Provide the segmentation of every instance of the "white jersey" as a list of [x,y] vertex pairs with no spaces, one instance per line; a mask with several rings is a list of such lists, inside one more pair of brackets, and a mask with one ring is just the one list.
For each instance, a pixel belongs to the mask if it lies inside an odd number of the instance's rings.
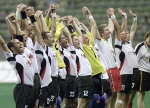
[[58,77],[58,62],[56,56],[56,51],[51,47],[46,47],[46,51],[45,49],[47,55],[48,55],[51,66],[51,68],[52,74],[51,72],[52,77]]
[[[99,51],[99,49],[96,43],[94,46],[94,47],[96,54],[104,67],[106,70],[106,67],[104,63],[104,59],[103,55],[101,51]],[[108,79],[109,78],[107,72],[106,72],[102,74],[101,77],[103,79]]]
[[103,59],[103,62],[107,71],[109,69],[112,68],[117,67],[115,59],[115,53],[111,43],[110,42],[103,39],[99,40],[97,39],[96,38],[95,43],[97,46],[102,55]]
[[[25,51],[29,52],[27,50],[30,50],[32,54],[32,57],[31,54],[28,54],[30,59],[32,59],[32,63],[34,64],[35,70],[38,73],[39,73],[38,65],[37,64],[36,54],[35,53],[34,45],[32,39],[29,37],[27,38],[27,41],[26,41],[26,48],[25,48]],[[27,50],[26,49],[27,49]],[[33,58],[33,59],[32,58]]]
[[77,76],[77,68],[76,59],[76,55],[75,48],[72,46],[70,46],[66,49],[62,49],[61,53],[65,64],[66,66],[67,75],[72,76]]
[[92,74],[92,71],[91,66],[87,58],[84,54],[83,50],[81,49],[76,49],[76,55],[77,55],[79,59],[79,63],[78,67],[79,65],[78,69],[79,68],[78,72],[78,76],[87,76]]
[[133,50],[131,41],[124,43],[123,43],[117,39],[115,39],[115,48],[116,58],[117,64],[120,70],[120,75],[129,74],[133,74],[133,68],[135,68],[137,63],[137,58],[134,52],[134,48]]
[[137,54],[138,64],[138,66],[139,70],[150,73],[150,48],[148,48],[148,46],[144,44],[144,42],[143,42],[139,44],[138,44],[135,49],[135,53]]
[[67,73],[66,68],[61,68],[58,70],[60,78],[62,79],[66,79],[66,77]]
[[15,69],[16,61],[15,55],[10,51],[8,52],[3,51],[3,52],[5,56],[5,57],[9,63],[10,63],[13,68]]
[[[34,67],[34,65],[33,65],[31,60],[25,51],[24,49],[24,53],[15,55],[14,56],[12,52],[5,52],[5,55],[9,63],[10,61],[11,65],[13,61],[13,65],[17,74],[16,73],[18,81],[17,83],[24,84],[32,86],[34,85],[33,82],[35,72]],[[29,52],[30,54],[30,51]]]
[[31,51],[34,53],[35,52],[34,47],[34,45],[32,39],[29,37],[28,36],[26,43],[26,47]]
[[33,66],[32,62],[26,53],[22,53],[24,54],[20,54],[16,55],[15,59],[16,57],[16,69],[18,73],[20,80],[19,79],[20,83],[30,85],[34,86],[33,85],[33,81],[35,72],[34,69],[34,64]]
[[30,59],[32,64],[33,64],[35,72],[38,73],[39,73],[39,71],[37,61],[36,54],[34,53],[30,50],[26,48],[24,49],[24,53],[26,53],[26,54],[29,58]]
[[49,85],[52,81],[51,74],[51,68],[49,60],[47,54],[46,55],[45,50],[36,40],[35,46],[35,50],[37,58],[37,61],[40,72],[41,80],[42,80],[41,83],[41,87],[45,87]]

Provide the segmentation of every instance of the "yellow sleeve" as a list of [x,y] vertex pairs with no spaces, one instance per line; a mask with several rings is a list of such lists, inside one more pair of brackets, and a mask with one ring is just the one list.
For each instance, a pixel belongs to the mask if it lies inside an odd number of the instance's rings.
[[61,34],[64,27],[63,24],[59,23],[61,22],[56,22],[56,31],[54,39],[56,43],[58,41],[60,34]]
[[79,35],[76,31],[72,33],[74,34],[73,35],[77,36],[78,38],[79,36]]
[[[56,24],[56,31],[54,39],[56,43],[57,41],[58,40],[61,33],[63,29],[63,25],[61,23],[57,21]],[[45,18],[45,20],[49,30],[49,32],[52,24],[52,19],[50,17],[49,19]]]
[[53,48],[54,48],[56,52],[56,56],[58,63],[58,68],[65,68],[66,66],[62,58],[59,50],[57,50],[57,45],[53,46]]
[[45,18],[46,23],[48,27],[49,32],[52,24],[52,19],[51,18],[47,19],[49,18]]
[[90,46],[91,44],[93,47],[94,43],[94,37],[90,32],[86,33],[88,34]]
[[56,57],[58,62],[58,67],[61,68],[65,68],[66,67],[64,62],[62,58],[61,57],[60,53],[57,49],[56,53]]

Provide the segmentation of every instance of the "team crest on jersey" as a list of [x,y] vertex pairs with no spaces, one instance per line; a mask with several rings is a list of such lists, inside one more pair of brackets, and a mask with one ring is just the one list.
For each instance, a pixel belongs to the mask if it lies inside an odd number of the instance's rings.
[[33,56],[31,53],[29,56],[30,59],[34,57]]
[[29,61],[26,63],[31,66],[31,62]]
[[71,55],[71,58],[74,59],[74,57],[75,56]]

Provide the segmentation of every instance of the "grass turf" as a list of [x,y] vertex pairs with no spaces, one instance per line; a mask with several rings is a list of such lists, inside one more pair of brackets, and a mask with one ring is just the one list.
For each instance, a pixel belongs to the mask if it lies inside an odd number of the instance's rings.
[[[4,83],[0,84],[0,108],[15,108],[15,104],[13,98],[13,90],[15,86],[15,84],[11,83],[7,84],[9,83],[5,84],[7,83]],[[144,102],[145,104],[145,108],[150,108],[150,100],[149,102],[150,98],[150,92],[147,92],[145,96]],[[133,108],[137,108],[137,104],[136,103],[137,99],[137,95],[134,99],[133,106]]]

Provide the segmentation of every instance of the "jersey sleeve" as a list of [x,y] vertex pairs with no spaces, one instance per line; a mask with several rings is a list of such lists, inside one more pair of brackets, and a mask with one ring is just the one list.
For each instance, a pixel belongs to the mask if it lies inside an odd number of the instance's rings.
[[92,45],[93,47],[94,43],[94,37],[89,31],[87,34],[89,38],[89,42],[91,46]]

